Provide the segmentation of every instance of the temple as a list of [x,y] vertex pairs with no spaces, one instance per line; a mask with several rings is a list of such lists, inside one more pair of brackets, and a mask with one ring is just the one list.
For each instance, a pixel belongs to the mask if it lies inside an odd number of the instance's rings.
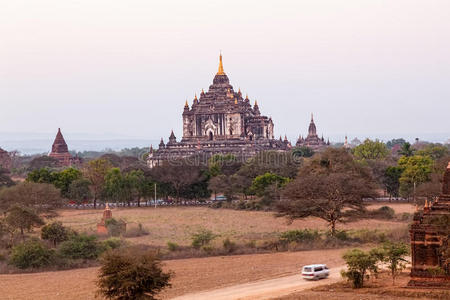
[[416,287],[431,287],[435,286],[444,287],[450,287],[450,246],[449,242],[450,232],[450,162],[449,162],[443,178],[442,194],[431,204],[426,201],[423,211],[416,210],[410,230],[411,242],[411,256],[412,260],[411,279],[407,286]]
[[78,164],[82,161],[77,157],[72,157],[68,150],[68,147],[62,134],[60,128],[58,128],[58,131],[52,146],[52,149],[49,155],[49,157],[55,158],[58,162],[60,166],[69,166]]
[[186,101],[182,115],[183,123],[183,135],[179,143],[172,131],[166,144],[162,138],[158,150],[149,152],[148,163],[149,167],[154,167],[163,161],[180,158],[185,158],[199,153],[207,157],[216,154],[231,154],[241,157],[248,158],[263,150],[287,151],[291,146],[288,141],[274,139],[274,124],[271,118],[261,114],[257,101],[252,106],[248,96],[243,97],[240,89],[236,92],[230,83],[223,66],[222,55],[220,55],[218,70],[207,92],[202,90],[199,97],[195,96],[191,105]]
[[317,131],[316,126],[314,122],[313,116],[311,113],[311,119],[308,130],[308,134],[306,138],[304,138],[301,136],[297,139],[296,147],[307,147],[317,151],[317,150],[321,150],[325,148],[330,145],[329,139],[326,143],[322,135],[321,139],[317,134]]

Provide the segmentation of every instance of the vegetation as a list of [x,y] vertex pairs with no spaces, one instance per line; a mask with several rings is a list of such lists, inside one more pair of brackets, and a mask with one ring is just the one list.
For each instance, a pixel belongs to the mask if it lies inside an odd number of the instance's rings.
[[48,240],[52,242],[55,248],[59,243],[68,240],[70,232],[69,228],[64,227],[61,222],[53,222],[51,223],[46,225],[41,228],[41,238],[44,240]]
[[34,268],[39,268],[44,267],[50,265],[54,261],[55,255],[54,251],[46,247],[41,241],[37,240],[29,240],[18,245],[13,247],[11,252],[10,263],[15,266],[21,269]]
[[359,249],[353,249],[345,253],[343,257],[346,262],[347,266],[347,270],[342,270],[341,273],[342,276],[352,282],[354,288],[362,288],[364,284],[364,280],[369,278],[368,272],[371,272],[373,274],[377,273],[378,269],[377,267],[377,263],[380,259],[373,253],[365,252]]
[[73,259],[95,259],[105,250],[102,246],[98,241],[97,237],[92,235],[90,236],[83,234],[76,234],[71,236],[68,240],[61,243],[58,250],[60,255],[63,257]]
[[192,246],[196,249],[206,246],[213,240],[218,236],[208,230],[203,229],[192,235]]
[[159,292],[165,288],[170,286],[171,273],[163,272],[160,261],[154,253],[140,253],[136,251],[129,250],[127,251],[108,251],[101,260],[102,265],[100,269],[99,278],[97,284],[99,294],[109,299],[131,300],[138,299],[154,299]]

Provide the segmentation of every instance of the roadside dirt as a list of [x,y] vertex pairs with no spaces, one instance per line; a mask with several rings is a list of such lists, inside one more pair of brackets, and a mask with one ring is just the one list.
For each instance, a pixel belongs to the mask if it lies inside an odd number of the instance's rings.
[[[175,297],[192,293],[217,289],[245,283],[282,277],[298,274],[302,265],[314,263],[326,263],[329,267],[334,268],[343,265],[342,254],[348,249],[325,250],[248,255],[173,260],[165,262],[165,269],[174,271],[176,275],[172,281],[173,287],[161,294],[161,299],[170,299]],[[98,267],[64,271],[24,274],[0,275],[0,299],[41,299],[45,300],[62,299],[66,300],[77,299],[94,299],[96,290],[95,283]],[[298,281],[303,282],[299,275]]]

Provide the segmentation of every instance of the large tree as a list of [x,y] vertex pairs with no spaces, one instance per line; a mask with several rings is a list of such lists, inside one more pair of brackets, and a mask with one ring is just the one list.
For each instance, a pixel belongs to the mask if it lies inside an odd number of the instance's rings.
[[45,224],[43,220],[31,209],[26,207],[18,206],[13,206],[7,210],[5,219],[5,223],[14,229],[20,230],[21,236],[24,241],[24,231],[26,230],[30,231],[33,227],[37,227],[41,226]]
[[29,182],[24,182],[0,191],[0,209],[6,210],[10,207],[15,205],[24,206],[31,208],[40,214],[41,213],[54,214],[54,210],[62,205],[62,201],[59,190],[50,184]]
[[97,159],[89,162],[84,170],[85,176],[90,182],[91,190],[94,202],[94,208],[96,208],[98,198],[100,197],[103,191],[105,182],[105,177],[108,171],[111,167],[110,161],[103,159]]
[[389,153],[389,151],[386,145],[382,142],[378,140],[373,141],[369,139],[367,139],[360,145],[359,145],[353,149],[353,152],[356,158],[361,159],[382,159],[387,157]]
[[333,236],[335,234],[337,222],[344,221],[347,214],[352,211],[364,211],[363,198],[375,197],[375,186],[369,170],[358,162],[344,149],[334,149],[330,148],[321,154],[314,157],[298,170],[299,172],[296,178],[287,184],[283,194],[285,199],[280,200],[276,206],[280,216],[286,216],[292,219],[313,216],[320,218],[328,222]]

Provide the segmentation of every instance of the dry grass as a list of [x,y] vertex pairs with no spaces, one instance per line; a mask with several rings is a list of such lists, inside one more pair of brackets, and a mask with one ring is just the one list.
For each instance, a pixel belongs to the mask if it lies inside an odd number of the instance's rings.
[[[216,242],[226,238],[243,243],[255,240],[262,240],[276,236],[280,232],[290,230],[307,228],[311,229],[326,230],[327,226],[325,221],[315,218],[309,218],[294,221],[290,226],[284,218],[275,218],[273,212],[243,211],[223,209],[212,209],[204,207],[160,207],[158,208],[118,208],[113,210],[113,218],[123,218],[127,223],[127,228],[136,227],[140,222],[150,234],[145,236],[126,239],[134,243],[140,243],[158,246],[166,246],[167,242],[174,242],[185,247],[191,243],[191,234],[201,229],[209,229],[221,237]],[[58,219],[66,225],[76,230],[91,232],[95,232],[97,222],[101,219],[102,210],[61,210]],[[404,223],[382,220],[362,220],[355,222],[338,225],[338,229],[369,229],[388,230],[404,227]],[[398,212],[413,212],[413,206],[406,204],[392,204],[391,206]]]

